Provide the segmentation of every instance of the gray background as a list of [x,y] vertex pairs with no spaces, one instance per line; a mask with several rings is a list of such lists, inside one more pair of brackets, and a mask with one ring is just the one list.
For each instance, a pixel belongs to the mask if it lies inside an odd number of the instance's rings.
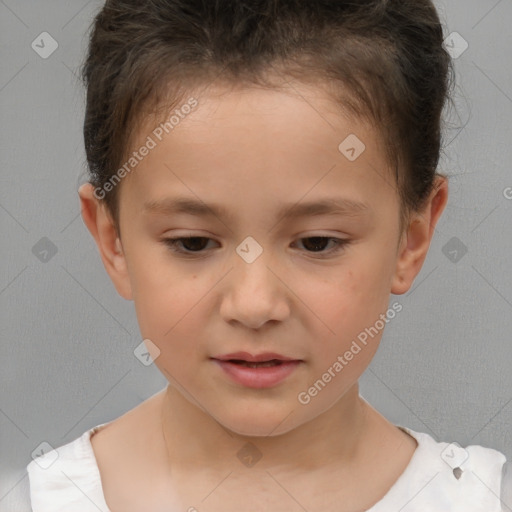
[[[0,282],[1,339],[0,416],[0,511],[27,510],[28,479],[24,470],[33,450],[44,440],[55,448],[76,438],[88,428],[116,418],[165,386],[166,380],[154,366],[144,367],[132,352],[141,341],[132,303],[119,298],[103,267],[95,245],[79,216],[78,185],[84,181],[85,160],[82,135],[84,93],[75,76],[85,52],[88,25],[102,2],[77,0],[28,1],[0,0],[1,46],[0,107],[1,111],[0,222],[2,232]],[[380,350],[361,380],[361,394],[391,421],[431,435],[439,441],[456,441],[462,445],[479,444],[500,450],[512,459],[512,229],[512,202],[503,192],[512,185],[512,65],[512,0],[457,0],[438,4],[447,35],[456,30],[470,44],[467,50],[455,60],[458,86],[455,92],[456,111],[447,112],[449,123],[440,171],[450,175],[450,198],[420,275],[408,294],[391,298],[403,303],[403,310],[386,328]],[[48,31],[60,46],[48,59],[41,58],[30,46],[41,32]],[[32,249],[45,236],[58,249],[54,255]],[[468,249],[461,259],[462,244]]]

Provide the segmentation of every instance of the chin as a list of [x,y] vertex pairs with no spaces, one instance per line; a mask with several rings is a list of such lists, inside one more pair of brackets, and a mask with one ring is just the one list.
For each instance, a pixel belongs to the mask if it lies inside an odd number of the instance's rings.
[[259,409],[255,407],[249,411],[241,409],[237,414],[233,414],[233,411],[225,411],[225,414],[217,415],[217,420],[223,427],[237,435],[248,437],[272,437],[284,434],[296,428],[300,424],[293,413],[282,414],[287,409],[274,407],[271,412],[267,407]]

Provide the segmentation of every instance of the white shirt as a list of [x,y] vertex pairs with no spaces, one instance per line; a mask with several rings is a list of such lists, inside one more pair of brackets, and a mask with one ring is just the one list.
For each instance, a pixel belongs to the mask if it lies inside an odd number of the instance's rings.
[[[406,469],[384,497],[366,512],[403,512],[510,512],[512,508],[512,468],[502,453],[493,449],[475,445],[462,448],[456,444],[436,441],[427,433],[419,433],[405,427],[397,426],[416,439],[418,445]],[[104,423],[89,430],[73,441],[47,453],[30,462],[27,466],[30,484],[30,497],[33,512],[110,512],[104,497],[99,470],[90,440],[92,434],[102,427]]]

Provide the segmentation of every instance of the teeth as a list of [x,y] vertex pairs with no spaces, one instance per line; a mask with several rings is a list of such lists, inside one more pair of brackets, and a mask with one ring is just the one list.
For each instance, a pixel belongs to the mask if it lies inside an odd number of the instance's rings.
[[273,366],[280,365],[282,362],[278,360],[274,360],[258,362],[250,362],[238,360],[232,360],[231,362],[244,366],[252,368],[270,367]]

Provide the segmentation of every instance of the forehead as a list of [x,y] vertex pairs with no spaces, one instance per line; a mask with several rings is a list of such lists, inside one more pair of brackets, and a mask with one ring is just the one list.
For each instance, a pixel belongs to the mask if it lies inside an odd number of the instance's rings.
[[[219,84],[192,88],[186,92],[180,92],[180,97],[173,100],[171,109],[160,105],[157,114],[147,116],[138,122],[134,131],[135,147],[142,143],[147,135],[157,131],[157,139],[161,135],[170,142],[199,144],[208,140],[222,142],[218,147],[234,146],[244,144],[241,136],[247,134],[254,139],[268,143],[265,148],[268,152],[277,145],[273,135],[287,133],[289,141],[302,146],[316,144],[325,149],[329,132],[341,141],[345,132],[356,132],[370,144],[382,144],[382,133],[366,120],[354,114],[350,105],[354,105],[354,101],[346,102],[339,99],[352,97],[349,93],[339,88],[335,89],[321,81],[301,82],[296,81],[275,84],[273,88],[248,84]],[[237,137],[226,141],[223,136],[229,132]]]
[[[226,197],[236,199],[243,184],[248,195],[247,199],[276,200],[286,194],[289,203],[299,199],[309,190],[314,192],[344,183],[347,190],[354,192],[356,182],[368,192],[383,192],[384,186],[395,192],[379,134],[368,124],[347,115],[324,90],[314,86],[296,83],[279,90],[249,87],[233,89],[221,87],[190,91],[181,104],[173,107],[165,119],[147,118],[137,135],[134,149],[142,146],[149,136],[155,145],[126,181],[132,183],[131,190],[144,198],[144,204],[164,198],[171,189],[211,198],[213,202],[225,203]],[[191,104],[190,97],[194,99],[195,105],[192,109],[182,107]],[[172,119],[166,130],[163,124]]]

